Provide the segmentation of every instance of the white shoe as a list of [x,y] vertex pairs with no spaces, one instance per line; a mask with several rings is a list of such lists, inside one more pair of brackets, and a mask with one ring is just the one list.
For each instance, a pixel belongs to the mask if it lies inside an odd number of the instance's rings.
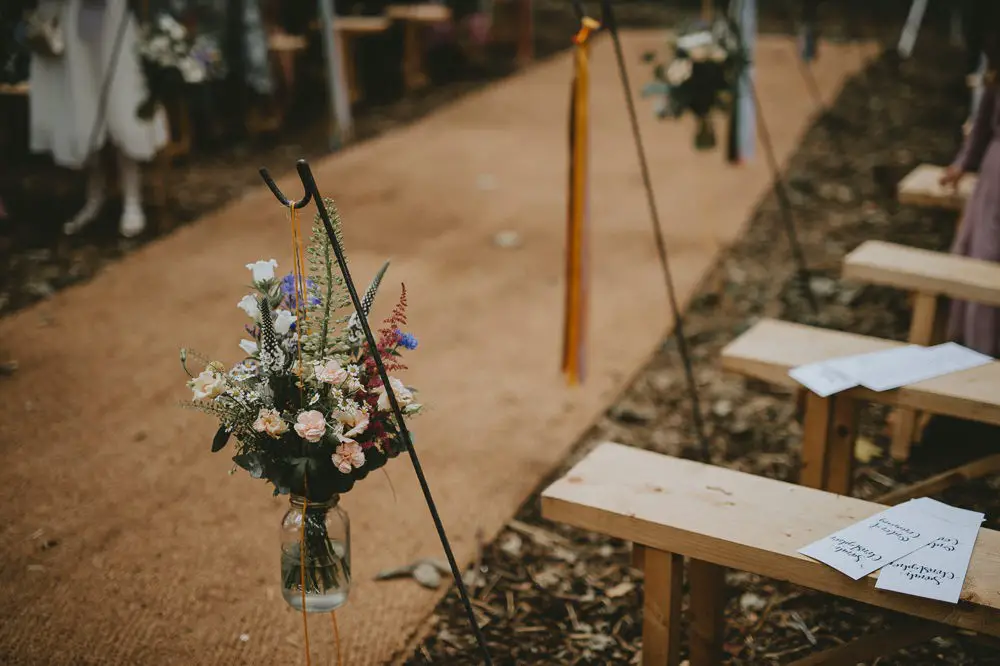
[[77,233],[93,221],[101,211],[105,201],[104,196],[88,198],[82,209],[69,221],[64,224],[63,229],[64,234],[68,235],[72,235]]
[[121,235],[127,238],[131,238],[139,235],[145,230],[146,224],[146,218],[140,205],[125,205],[119,225],[119,230]]

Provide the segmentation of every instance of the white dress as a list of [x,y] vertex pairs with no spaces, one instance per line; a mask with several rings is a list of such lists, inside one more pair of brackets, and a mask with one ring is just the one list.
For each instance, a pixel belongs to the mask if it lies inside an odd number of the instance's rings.
[[81,168],[95,149],[103,146],[109,140],[128,157],[137,161],[148,161],[166,144],[168,137],[166,118],[161,108],[149,122],[137,117],[137,109],[146,97],[146,87],[137,52],[137,26],[134,17],[129,14],[107,99],[103,122],[96,139],[92,139],[102,89],[111,61],[119,28],[126,13],[126,0],[40,0],[39,11],[59,11],[65,43],[65,53],[59,58],[33,56],[30,66],[30,145],[33,152],[51,152],[57,165],[72,168]]

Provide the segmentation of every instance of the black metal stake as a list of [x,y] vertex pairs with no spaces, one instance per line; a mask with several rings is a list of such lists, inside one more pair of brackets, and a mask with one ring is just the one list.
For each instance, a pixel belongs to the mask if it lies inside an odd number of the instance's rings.
[[301,209],[312,199],[318,210],[326,232],[333,248],[340,269],[380,377],[385,387],[389,402],[441,542],[469,622],[486,664],[492,666],[493,662],[483,635],[476,620],[466,588],[428,484],[419,461],[401,410],[390,384],[388,374],[377,348],[376,342],[348,268],[344,252],[337,238],[324,202],[307,161],[301,158],[295,164],[306,195],[300,200],[293,203],[286,198],[264,167],[259,170],[261,176],[271,191],[283,206]]
[[755,85],[751,82],[749,87],[755,108],[758,126],[765,152],[766,158],[773,180],[773,187],[779,206],[793,256],[797,269],[800,285],[814,314],[819,313],[819,306],[811,285],[811,275],[806,262],[805,255],[797,235],[792,205],[787,192],[786,186],[782,177],[760,101]]
[[641,136],[637,114],[612,6],[611,0],[601,0],[603,23],[610,32],[617,60],[619,75],[622,85],[649,209],[657,251],[663,274],[669,301],[673,316],[678,348],[681,357],[690,396],[693,421],[701,449],[701,458],[708,463],[710,459],[710,447],[700,407],[700,401],[691,357],[683,327],[683,319],[670,269],[669,260],[644,147]]

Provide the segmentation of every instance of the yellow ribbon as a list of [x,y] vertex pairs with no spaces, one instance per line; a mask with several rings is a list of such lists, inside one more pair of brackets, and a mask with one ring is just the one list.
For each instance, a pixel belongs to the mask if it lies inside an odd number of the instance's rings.
[[588,240],[587,236],[588,216],[589,124],[589,78],[590,36],[600,28],[600,23],[586,16],[579,31],[574,38],[574,76],[572,88],[570,119],[570,162],[567,231],[566,282],[562,370],[569,385],[576,385],[584,379],[585,325],[588,310],[587,269]]

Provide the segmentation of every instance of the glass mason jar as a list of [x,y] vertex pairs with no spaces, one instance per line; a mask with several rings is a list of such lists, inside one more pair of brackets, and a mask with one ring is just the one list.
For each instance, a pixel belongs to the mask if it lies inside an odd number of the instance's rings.
[[[303,579],[305,590],[305,611],[312,613],[330,612],[347,602],[350,586],[350,535],[348,514],[339,506],[339,495],[335,495],[327,502],[306,502],[302,496],[291,495],[289,508],[281,521],[281,573],[283,598],[293,608],[301,612],[303,604]],[[300,547],[305,543],[304,553]]]

